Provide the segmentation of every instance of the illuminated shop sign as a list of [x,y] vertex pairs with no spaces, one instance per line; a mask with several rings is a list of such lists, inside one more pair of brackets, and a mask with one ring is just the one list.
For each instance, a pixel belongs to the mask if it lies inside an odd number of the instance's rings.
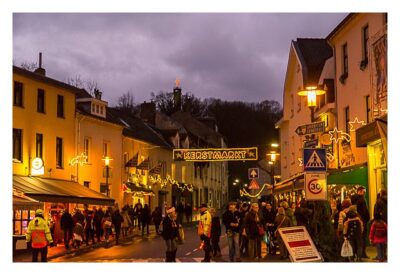
[[247,148],[223,148],[195,149],[173,149],[173,159],[176,161],[194,161],[198,162],[205,161],[203,162],[214,161],[237,161],[254,160],[258,160],[258,154],[257,147],[251,147]]

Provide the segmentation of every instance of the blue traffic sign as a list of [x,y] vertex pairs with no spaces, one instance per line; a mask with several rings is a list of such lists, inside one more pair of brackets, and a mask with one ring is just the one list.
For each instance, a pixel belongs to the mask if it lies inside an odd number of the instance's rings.
[[327,169],[326,153],[326,149],[322,148],[314,149],[310,148],[306,148],[304,149],[303,150],[303,163],[304,171],[306,172],[313,171],[311,172],[322,171],[326,171]]
[[248,171],[248,177],[250,180],[253,179],[258,179],[259,177],[259,168],[249,168]]

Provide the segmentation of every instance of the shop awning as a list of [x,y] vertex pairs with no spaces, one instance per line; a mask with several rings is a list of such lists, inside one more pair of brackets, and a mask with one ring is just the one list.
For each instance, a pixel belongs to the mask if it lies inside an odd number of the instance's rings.
[[357,165],[334,170],[329,172],[327,176],[327,183],[328,185],[335,184],[351,184],[356,185],[354,184],[365,186],[363,187],[368,187],[368,170],[367,163],[364,163]]
[[74,203],[89,204],[110,205],[114,205],[114,199],[108,197],[102,194],[73,181],[62,180],[43,178],[13,175],[13,188],[18,191],[22,192],[26,196],[40,202],[51,202]]
[[[300,189],[304,189],[304,173],[301,173],[299,174],[275,184],[274,187],[274,192],[278,192],[291,191]],[[269,187],[268,189],[272,188],[273,187]]]
[[13,210],[35,210],[43,207],[43,203],[25,196],[19,196],[13,195]]
[[125,165],[125,167],[137,167],[138,163],[138,154],[137,154],[129,160]]
[[146,158],[145,160],[140,163],[137,167],[137,169],[145,170],[149,170],[149,158]]

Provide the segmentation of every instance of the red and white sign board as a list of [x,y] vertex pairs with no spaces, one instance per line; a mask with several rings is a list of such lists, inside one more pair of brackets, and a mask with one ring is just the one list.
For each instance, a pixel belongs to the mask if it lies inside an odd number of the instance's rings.
[[298,226],[294,227],[279,228],[278,230],[281,237],[290,255],[291,262],[315,262],[322,261],[322,257],[316,248],[307,230],[304,226]]
[[306,200],[327,200],[327,186],[326,173],[305,173],[305,194]]
[[248,189],[252,190],[256,190],[260,189],[260,187],[256,180],[254,179],[253,178],[248,187]]

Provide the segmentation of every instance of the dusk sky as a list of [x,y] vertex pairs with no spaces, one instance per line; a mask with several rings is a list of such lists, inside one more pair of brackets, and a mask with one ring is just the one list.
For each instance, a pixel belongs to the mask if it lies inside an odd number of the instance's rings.
[[43,52],[43,64],[48,76],[63,81],[78,75],[84,80],[96,80],[104,98],[112,106],[116,105],[119,97],[128,91],[133,92],[135,104],[150,100],[150,92],[172,91],[175,79],[179,78],[184,93],[189,92],[200,98],[216,98],[254,102],[266,100],[275,100],[282,103],[282,95],[290,44],[295,38],[324,38],[336,27],[347,14],[343,13],[305,14],[266,13],[250,14],[228,13],[217,14],[184,13],[176,14],[168,13],[152,14],[148,13],[78,14],[50,14],[16,13],[13,17],[13,53],[14,65],[20,66],[22,62],[38,62],[38,52]]

